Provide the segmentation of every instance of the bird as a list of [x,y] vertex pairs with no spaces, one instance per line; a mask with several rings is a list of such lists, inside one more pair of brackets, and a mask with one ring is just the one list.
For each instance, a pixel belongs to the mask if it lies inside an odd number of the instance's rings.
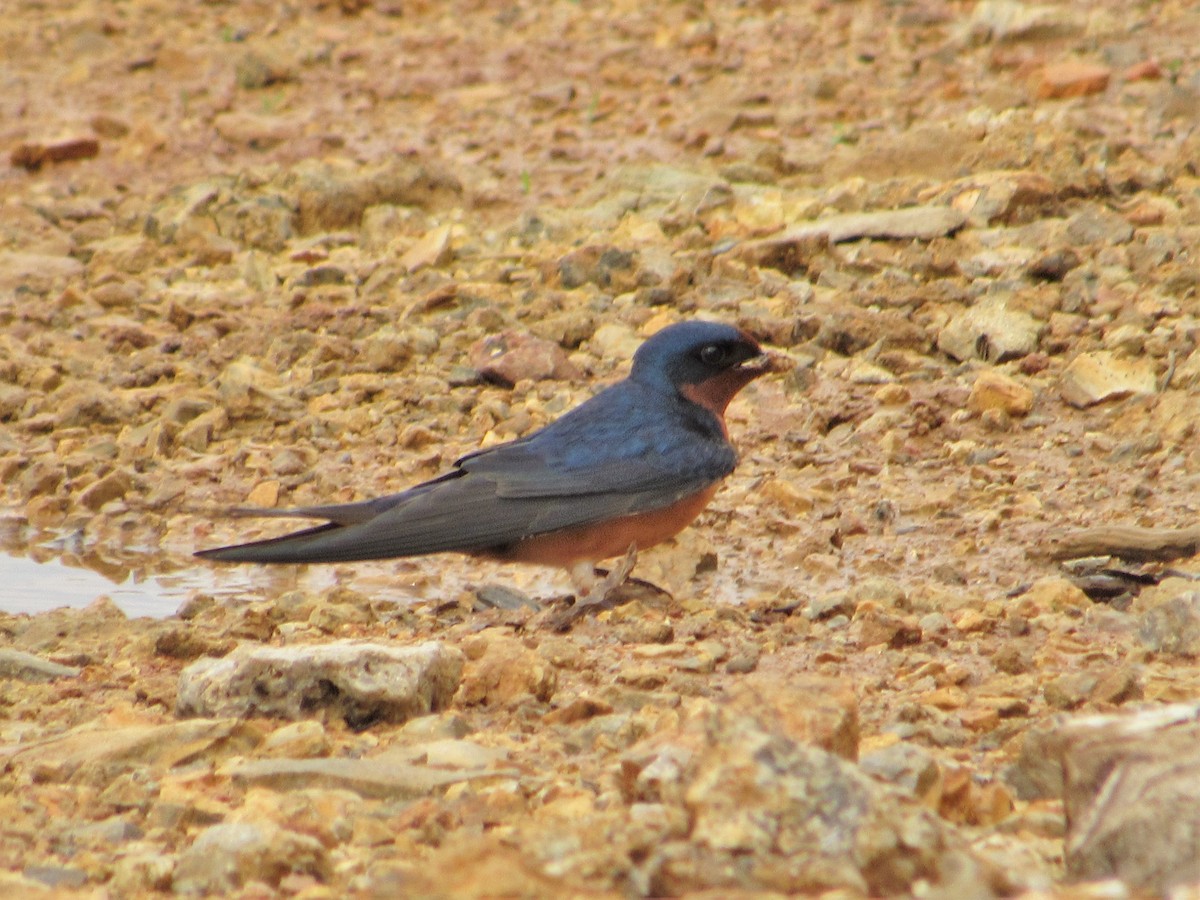
[[[765,352],[754,338],[734,325],[689,319],[664,327],[636,349],[628,375],[530,435],[465,454],[444,474],[395,494],[357,502],[301,507],[232,510],[238,516],[291,517],[324,520],[323,524],[273,538],[196,552],[203,559],[234,563],[339,563],[453,552],[505,561],[556,566],[565,569],[583,601],[598,601],[629,574],[639,552],[676,536],[698,516],[739,462],[724,419],[727,404],[752,380],[789,367],[783,354]],[[595,567],[600,561],[623,555],[623,562],[601,581]]]

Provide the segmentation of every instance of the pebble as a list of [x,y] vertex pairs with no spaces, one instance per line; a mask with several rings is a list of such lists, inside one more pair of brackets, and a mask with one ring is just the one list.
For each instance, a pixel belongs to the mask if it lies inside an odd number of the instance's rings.
[[452,230],[451,225],[443,225],[429,231],[408,248],[400,258],[399,263],[408,273],[414,273],[426,268],[435,268],[447,264],[453,257],[450,239]]
[[988,410],[999,410],[1010,416],[1022,417],[1029,414],[1033,407],[1034,395],[1031,390],[1015,380],[999,372],[992,370],[985,370],[973,382],[967,405],[970,410],[977,413],[982,413]]
[[261,749],[264,756],[302,758],[322,757],[329,753],[332,743],[322,723],[314,720],[303,720],[284,725],[271,732],[264,740]]
[[1139,638],[1146,647],[1155,652],[1171,653],[1193,658],[1200,655],[1200,591],[1185,591],[1147,610],[1142,614],[1139,624]]
[[1005,298],[984,301],[954,316],[938,333],[937,344],[941,351],[960,361],[976,359],[994,363],[1025,356],[1037,349],[1041,327],[1029,313],[1010,307]]
[[507,330],[499,334],[487,336],[472,345],[468,354],[472,366],[481,377],[489,381],[510,387],[522,380],[574,380],[582,377],[579,369],[571,362],[558,344],[519,331]]
[[312,875],[323,881],[330,876],[332,864],[326,850],[315,838],[282,829],[268,822],[231,822],[213,825],[201,831],[189,847],[180,854],[172,876],[171,885],[173,893],[185,895],[225,895],[253,882],[259,882],[272,887],[278,886],[285,875],[298,872]]
[[1079,97],[1102,92],[1107,88],[1112,73],[1106,66],[1083,62],[1069,61],[1045,66],[1039,74],[1036,92],[1038,99],[1053,99]]
[[1056,709],[1069,710],[1082,705],[1090,696],[1098,681],[1096,676],[1086,672],[1075,672],[1062,675],[1047,681],[1043,686],[1043,695],[1048,705]]
[[122,498],[134,488],[134,480],[131,474],[124,470],[116,470],[94,482],[82,491],[78,497],[78,502],[86,508],[94,511],[99,509],[107,503]]
[[1156,379],[1153,364],[1148,360],[1140,358],[1126,358],[1105,350],[1078,354],[1063,371],[1059,381],[1059,392],[1065,402],[1076,407],[1083,408],[1111,399],[1128,396],[1132,394],[1151,395],[1156,392]]
[[10,153],[11,165],[35,172],[48,163],[53,164],[91,158],[97,156],[100,150],[100,143],[95,137],[83,136],[44,142],[27,142],[17,145]]
[[624,293],[635,288],[638,283],[635,253],[610,246],[593,245],[573,250],[558,261],[558,274],[563,288],[574,289],[589,283],[617,293]]
[[1112,246],[1128,243],[1133,235],[1133,225],[1124,217],[1104,207],[1096,205],[1090,205],[1072,215],[1067,221],[1065,235],[1074,246],[1097,244]]
[[977,228],[984,228],[997,224],[1008,224],[1049,213],[1056,202],[1057,189],[1055,183],[1043,173],[1019,170],[977,173],[948,185],[942,192],[950,201],[953,207],[966,215],[968,223]]
[[263,114],[244,111],[232,111],[219,114],[213,121],[213,126],[220,137],[233,144],[242,145],[253,150],[264,151],[295,141],[303,135],[305,122],[300,115],[279,115]]
[[942,773],[937,761],[930,751],[917,745],[904,742],[898,742],[863,755],[858,763],[866,773],[905,790],[913,797],[927,806],[936,809],[939,802],[942,784]]
[[43,294],[81,276],[85,269],[83,263],[72,257],[30,252],[5,250],[0,252],[0,290],[14,295],[19,291],[28,291],[35,294]]
[[503,704],[530,698],[543,702],[551,701],[557,686],[557,677],[553,666],[536,653],[515,640],[495,638],[484,641],[474,650],[468,648],[468,663],[457,698],[458,702],[468,706],[483,704]]

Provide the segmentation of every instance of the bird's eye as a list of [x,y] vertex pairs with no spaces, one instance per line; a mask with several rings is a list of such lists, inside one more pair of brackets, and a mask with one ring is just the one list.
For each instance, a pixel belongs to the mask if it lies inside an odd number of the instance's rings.
[[708,345],[701,349],[699,355],[700,360],[706,365],[715,367],[723,365],[727,361],[728,355],[727,349],[719,345]]

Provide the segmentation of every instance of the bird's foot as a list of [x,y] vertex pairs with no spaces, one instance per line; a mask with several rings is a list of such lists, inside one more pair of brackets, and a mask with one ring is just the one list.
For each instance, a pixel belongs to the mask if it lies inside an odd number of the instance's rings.
[[578,620],[586,615],[613,608],[620,602],[619,589],[627,580],[637,561],[637,551],[636,544],[631,544],[622,560],[604,575],[602,580],[594,583],[577,597],[573,605],[547,618],[547,625],[554,631],[566,631]]

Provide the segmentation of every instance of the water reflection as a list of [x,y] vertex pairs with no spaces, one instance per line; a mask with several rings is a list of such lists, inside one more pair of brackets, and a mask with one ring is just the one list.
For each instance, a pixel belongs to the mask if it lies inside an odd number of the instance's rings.
[[22,517],[0,515],[0,612],[34,614],[61,607],[83,608],[105,595],[129,616],[167,617],[196,593],[203,593],[220,600],[243,602],[275,597],[293,589],[323,593],[338,584],[358,591],[371,600],[407,604],[422,600],[449,601],[475,591],[481,583],[495,582],[536,597],[548,597],[564,592],[565,579],[558,570],[507,565],[462,557],[440,556],[336,566],[228,566],[206,564],[192,558],[188,547],[97,544],[78,531],[50,534],[30,527]]
[[220,572],[138,546],[119,550],[87,548],[80,532],[48,536],[31,528],[19,517],[0,518],[0,612],[33,614],[60,607],[83,607],[106,595],[129,616],[171,616],[190,595],[199,591],[218,597],[244,596],[251,600],[262,593],[262,586],[253,584],[245,572]]

